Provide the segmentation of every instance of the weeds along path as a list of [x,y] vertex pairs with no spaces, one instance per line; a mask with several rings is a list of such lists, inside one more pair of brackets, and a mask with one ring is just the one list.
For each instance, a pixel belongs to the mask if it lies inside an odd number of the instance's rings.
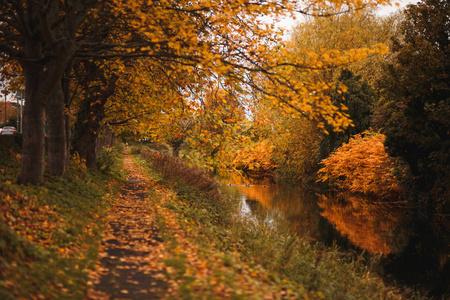
[[88,291],[87,299],[157,299],[164,295],[167,284],[162,280],[161,267],[154,263],[163,258],[164,244],[158,233],[159,231],[155,223],[155,213],[154,208],[148,200],[147,193],[150,183],[134,165],[130,156],[126,155],[124,161],[124,166],[128,173],[126,185],[122,186],[116,198],[115,204],[110,210],[107,227],[103,235],[103,240],[99,255],[99,260],[94,271],[90,275],[90,283],[91,287]]

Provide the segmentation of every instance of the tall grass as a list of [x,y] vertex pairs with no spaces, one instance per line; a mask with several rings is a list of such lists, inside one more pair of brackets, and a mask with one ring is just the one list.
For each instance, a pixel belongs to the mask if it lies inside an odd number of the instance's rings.
[[196,166],[189,166],[181,159],[162,153],[146,150],[142,151],[142,157],[148,159],[152,160],[153,169],[159,173],[165,179],[180,180],[206,194],[214,200],[217,200],[221,198],[221,194],[218,188],[220,185],[217,180],[214,179],[211,171],[207,169]]
[[125,175],[123,167],[123,158],[122,154],[125,150],[125,146],[121,143],[117,143],[112,147],[106,147],[100,150],[97,161],[97,166],[98,170],[105,174],[113,177],[119,179],[125,179]]

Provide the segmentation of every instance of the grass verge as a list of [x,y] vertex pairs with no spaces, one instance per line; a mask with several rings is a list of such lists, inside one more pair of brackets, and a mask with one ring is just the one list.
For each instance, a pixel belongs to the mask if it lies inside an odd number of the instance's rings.
[[43,186],[19,185],[15,183],[19,172],[20,158],[17,149],[0,147],[0,299],[83,299],[86,293],[87,281],[87,270],[92,267],[96,258],[104,219],[112,199],[111,195],[116,187],[117,177],[88,171],[78,157],[72,157],[68,180],[46,176]]

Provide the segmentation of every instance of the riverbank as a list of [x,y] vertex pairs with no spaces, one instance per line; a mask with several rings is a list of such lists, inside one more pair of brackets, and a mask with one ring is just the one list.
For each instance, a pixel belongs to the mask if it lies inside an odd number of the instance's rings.
[[[21,155],[9,150],[1,154],[0,221],[0,299],[85,299],[88,289],[94,290],[96,275],[101,273],[99,262],[106,255],[121,256],[108,251],[107,243],[113,240],[105,229],[111,220],[121,224],[135,223],[141,228],[149,226],[141,235],[136,229],[137,237],[127,238],[117,229],[117,242],[128,250],[139,251],[145,257],[139,270],[154,279],[150,283],[152,296],[164,299],[293,299],[315,298],[336,299],[421,299],[415,294],[402,295],[397,289],[384,285],[361,260],[345,257],[335,249],[327,249],[298,239],[284,232],[239,221],[235,215],[236,203],[217,192],[217,184],[208,179],[207,172],[185,166],[181,161],[147,152],[141,158],[139,149],[134,149],[126,165],[128,174],[139,178],[124,181],[122,165],[116,150],[110,150],[103,170],[117,176],[113,177],[88,172],[81,163],[74,159],[68,181],[47,177],[45,187],[19,186],[14,184]],[[118,207],[132,207],[131,203],[139,203],[140,214],[146,218],[150,225],[139,224],[144,219],[131,211],[119,218],[111,212]],[[122,297],[131,299],[131,288],[118,286]],[[91,293],[90,300],[108,296]],[[141,284],[139,277],[125,284]],[[118,192],[120,185],[124,192]],[[128,261],[118,259],[122,264]]]
[[[197,168],[187,168],[181,160],[144,151],[144,159],[139,159],[139,165],[144,167],[153,176],[164,176],[159,181],[176,192],[176,200],[165,205],[185,224],[189,224],[188,230],[202,252],[208,252],[207,257],[215,257],[214,253],[218,253],[218,257],[222,257],[222,270],[219,274],[240,278],[244,266],[259,272],[249,274],[262,274],[265,281],[261,282],[254,278],[255,286],[269,286],[273,290],[283,294],[274,294],[280,297],[289,294],[292,298],[313,297],[332,299],[352,298],[357,299],[421,299],[420,295],[411,291],[407,294],[402,294],[395,288],[386,286],[379,277],[375,276],[362,257],[352,258],[344,255],[336,249],[329,249],[297,238],[288,233],[250,222],[245,222],[236,216],[238,202],[222,196],[218,196],[206,176],[200,176]],[[187,275],[179,274],[179,282],[187,282],[193,279],[190,272],[186,271]],[[226,285],[227,279],[219,276],[215,281]],[[156,166],[158,174],[153,171],[152,166]],[[188,256],[185,252],[182,257]],[[214,265],[209,262],[205,265]],[[230,295],[235,295],[232,290]],[[248,296],[252,294],[242,294]]]

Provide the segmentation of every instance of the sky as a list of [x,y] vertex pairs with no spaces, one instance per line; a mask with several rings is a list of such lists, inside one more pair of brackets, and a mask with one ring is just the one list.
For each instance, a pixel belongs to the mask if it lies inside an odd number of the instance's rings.
[[379,15],[381,15],[385,16],[389,14],[394,12],[400,8],[404,8],[405,7],[409,4],[415,4],[419,2],[419,0],[400,0],[398,1],[400,5],[399,7],[395,6],[396,5],[390,6],[381,7],[378,12]]
[[[415,4],[419,2],[421,0],[392,0],[393,4],[390,6],[383,6],[378,9],[378,14],[381,16],[386,16],[396,11],[405,7],[409,4]],[[282,28],[288,31],[298,22],[301,21],[301,17],[296,20],[289,18],[288,18],[277,23],[277,27]],[[399,6],[394,5],[397,1],[399,4]]]

